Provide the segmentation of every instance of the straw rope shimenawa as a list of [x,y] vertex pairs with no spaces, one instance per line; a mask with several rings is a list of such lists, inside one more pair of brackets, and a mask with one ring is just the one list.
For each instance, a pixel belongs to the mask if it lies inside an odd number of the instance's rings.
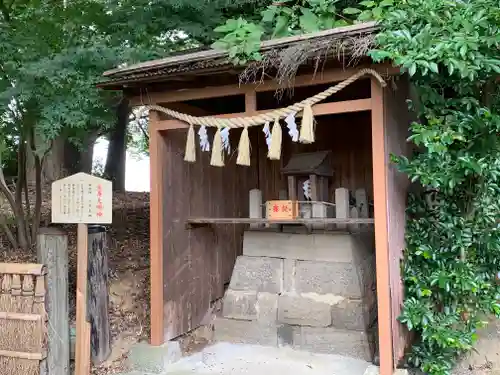
[[[271,135],[271,143],[268,155],[270,159],[275,160],[280,158],[282,137],[279,121],[291,114],[303,111],[302,122],[300,132],[300,143],[314,143],[314,121],[311,107],[345,88],[365,75],[370,75],[376,78],[383,88],[387,85],[379,73],[372,69],[362,69],[347,79],[313,96],[299,102],[283,108],[271,110],[268,112],[252,116],[228,118],[219,118],[212,116],[194,116],[182,113],[157,105],[145,105],[142,111],[153,110],[161,112],[190,125],[186,144],[185,161],[192,162],[196,161],[194,125],[215,127],[217,128],[212,149],[211,166],[224,166],[221,133],[221,129],[225,127],[230,129],[237,128],[245,128],[240,137],[248,137],[247,127],[261,125],[274,121],[272,133],[279,132],[275,136]],[[240,144],[237,164],[250,166],[250,148],[248,139],[240,140]]]

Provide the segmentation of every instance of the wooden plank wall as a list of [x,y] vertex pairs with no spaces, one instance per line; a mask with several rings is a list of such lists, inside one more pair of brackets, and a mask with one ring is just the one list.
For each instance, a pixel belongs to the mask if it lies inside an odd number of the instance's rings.
[[[164,254],[163,260],[164,278],[164,314],[165,340],[172,339],[197,327],[202,321],[210,306],[210,302],[223,296],[224,284],[229,282],[236,257],[242,252],[243,226],[227,225],[208,228],[185,229],[186,219],[190,216],[217,217],[248,217],[248,198],[249,190],[257,187],[257,167],[256,152],[251,167],[236,166],[236,150],[239,138],[240,130],[231,130],[231,141],[233,154],[223,168],[209,166],[211,153],[202,153],[197,148],[197,160],[194,164],[183,161],[186,138],[186,130],[170,130],[163,133],[163,139],[166,158],[161,161],[164,168],[163,214],[164,236],[163,240]],[[209,138],[213,139],[213,129],[209,129]]]
[[[401,313],[401,309],[404,296],[404,287],[401,279],[400,264],[405,246],[405,227],[406,217],[405,213],[409,183],[407,176],[397,170],[394,164],[388,161],[387,189],[388,225],[389,271],[391,299],[391,306],[394,365],[397,366],[402,358],[409,340],[409,334],[405,327],[397,320]],[[409,94],[409,87],[406,80],[400,80],[397,84],[397,89],[389,88],[384,89],[384,104],[385,122],[384,126],[385,134],[387,157],[391,154],[400,155],[409,155],[411,147],[406,141],[409,134],[408,130],[410,119],[405,101]]]
[[[370,116],[370,112],[357,112],[355,113],[317,117],[316,134],[316,141],[308,145],[292,142],[288,134],[288,129],[283,125],[283,134],[282,157],[280,161],[270,161],[267,157],[267,150],[264,139],[263,133],[259,134],[259,176],[260,188],[263,192],[263,201],[278,199],[279,189],[286,189],[286,180],[282,178],[280,171],[281,167],[286,164],[293,153],[310,152],[326,150],[332,150],[332,164],[335,174],[330,189],[330,194],[333,202],[334,190],[340,187],[344,187],[352,191],[358,188],[365,188],[369,197],[373,199],[373,185]],[[300,118],[296,122],[300,126]]]
[[[197,148],[197,160],[194,164],[183,161],[187,130],[170,130],[163,133],[162,141],[166,157],[162,160],[164,181],[163,202],[163,220],[164,230],[163,247],[165,340],[169,340],[197,327],[202,321],[212,301],[223,296],[224,284],[229,282],[236,257],[242,253],[242,237],[245,226],[224,225],[207,228],[186,229],[185,225],[187,217],[248,217],[248,194],[251,189],[261,188],[264,201],[278,198],[279,190],[287,188],[279,170],[293,152],[306,152],[329,149],[333,151],[333,166],[336,173],[331,189],[331,197],[336,187],[346,187],[352,190],[363,187],[372,197],[372,168],[370,113],[318,117],[316,143],[309,145],[293,143],[288,135],[286,127],[283,127],[283,155],[281,161],[272,161],[267,158],[267,148],[261,126],[250,130],[252,162],[250,167],[236,166],[237,148],[240,130],[231,130],[232,155],[223,168],[210,167],[210,153],[202,153]],[[213,129],[208,129],[210,133],[209,139],[213,139]]]

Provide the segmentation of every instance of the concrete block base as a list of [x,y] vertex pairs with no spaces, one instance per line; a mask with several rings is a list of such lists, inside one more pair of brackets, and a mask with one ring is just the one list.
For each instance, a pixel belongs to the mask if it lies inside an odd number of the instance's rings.
[[252,230],[244,234],[244,255],[238,257],[233,272],[229,287],[223,301],[222,317],[216,319],[214,327],[214,341],[272,346],[288,346],[297,349],[312,352],[343,355],[369,361],[373,358],[374,349],[373,340],[368,331],[376,319],[375,275],[372,271],[375,267],[373,249],[369,238],[361,240],[348,234],[293,234],[266,232]]
[[216,318],[214,325],[215,341],[219,341],[240,344],[251,344],[277,347],[277,327],[270,324],[266,324],[255,321],[248,321],[220,318]]
[[311,327],[301,327],[294,331],[294,348],[319,353],[332,353],[360,359],[371,361],[373,357],[373,340],[366,333],[361,331],[343,330],[329,327],[325,328]]
[[152,346],[146,343],[139,343],[133,346],[130,351],[128,357],[128,364],[132,370],[142,373],[160,374],[166,371],[169,365],[176,362],[182,358],[182,352],[179,343],[174,341],[170,341],[160,346]]

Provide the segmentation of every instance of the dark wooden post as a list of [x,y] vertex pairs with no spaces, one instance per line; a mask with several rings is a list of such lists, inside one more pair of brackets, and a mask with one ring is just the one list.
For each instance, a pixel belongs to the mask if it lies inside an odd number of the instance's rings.
[[56,228],[41,228],[37,237],[37,257],[38,261],[46,266],[47,270],[47,291],[46,306],[49,327],[48,332],[48,353],[46,367],[46,374],[51,375],[69,375],[70,369],[70,348],[69,315],[68,290],[68,239],[66,234],[62,231]]
[[111,340],[108,309],[109,300],[108,285],[108,261],[106,241],[106,232],[105,227],[97,225],[88,225],[88,292],[87,307],[88,319],[91,329],[91,355],[92,363],[96,365],[101,363],[107,359],[111,352]]

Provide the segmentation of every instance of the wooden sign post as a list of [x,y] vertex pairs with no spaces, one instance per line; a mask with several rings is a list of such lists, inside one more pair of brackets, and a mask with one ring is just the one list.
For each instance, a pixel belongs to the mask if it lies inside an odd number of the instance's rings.
[[84,173],[78,173],[52,183],[52,223],[78,224],[77,239],[77,279],[76,302],[76,330],[75,369],[76,375],[90,375],[90,324],[87,317],[87,283],[88,261],[88,229],[87,224],[112,224],[112,182]]

